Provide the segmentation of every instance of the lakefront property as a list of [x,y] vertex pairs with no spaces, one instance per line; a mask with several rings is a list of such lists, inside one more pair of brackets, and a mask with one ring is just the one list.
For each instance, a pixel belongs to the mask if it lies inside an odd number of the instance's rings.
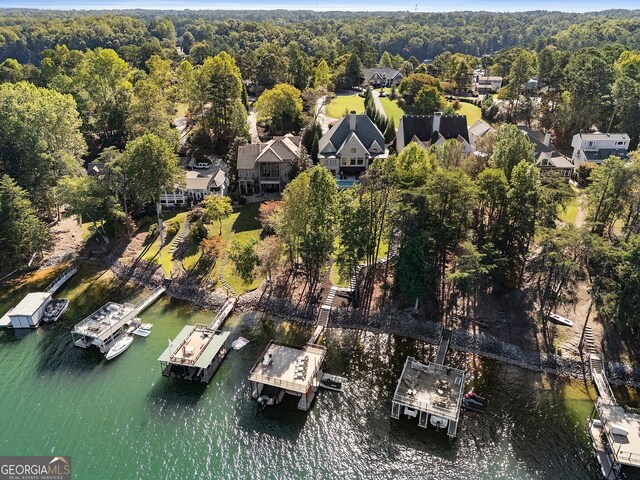
[[[639,358],[640,240],[640,44],[637,37],[638,11],[616,4],[609,11],[576,13],[567,5],[500,7],[507,12],[423,12],[332,11],[321,4],[306,10],[202,10],[167,4],[168,9],[72,10],[54,2],[45,9],[3,8],[0,32],[0,393],[0,474],[15,463],[56,465],[64,478],[91,479],[277,478],[626,479],[640,478]],[[375,10],[375,5],[339,7]]]

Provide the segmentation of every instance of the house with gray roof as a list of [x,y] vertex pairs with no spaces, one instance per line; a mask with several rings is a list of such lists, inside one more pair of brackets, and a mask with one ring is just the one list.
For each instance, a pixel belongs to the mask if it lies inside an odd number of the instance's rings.
[[468,127],[468,135],[469,143],[475,147],[478,140],[485,135],[496,131],[492,126],[485,122],[481,120],[477,120],[474,124]]
[[561,154],[551,143],[551,136],[550,132],[535,131],[524,125],[518,125],[518,129],[527,136],[534,146],[534,154],[537,168],[540,170],[541,174],[552,172],[557,173],[567,181],[571,178],[575,167],[568,158]]
[[338,121],[332,128],[323,135],[318,144],[318,162],[331,171],[338,180],[338,185],[343,188],[351,185],[364,173],[375,158],[386,158],[388,154],[383,135],[373,121],[365,114],[358,114],[351,112]]
[[252,143],[239,146],[238,151],[237,163],[239,191],[245,194],[260,192],[281,192],[289,181],[292,164],[300,159],[301,152],[300,150],[301,140],[299,136],[288,134],[284,136],[278,136],[265,143]]
[[469,142],[469,133],[467,127],[466,115],[443,115],[439,112],[432,115],[404,115],[401,119],[398,128],[396,138],[396,150],[400,153],[409,143],[414,142],[425,148],[435,145],[439,145],[451,139],[454,139],[461,143],[462,148],[465,153],[472,153],[474,149]]
[[616,156],[624,159],[628,158],[628,150],[630,143],[630,138],[628,134],[624,133],[604,133],[597,132],[593,133],[581,133],[574,135],[571,145],[573,148],[572,161],[576,168],[582,163],[587,162],[594,163],[600,165],[602,161],[611,156]]
[[385,67],[375,67],[373,68],[364,68],[363,70],[364,76],[363,87],[370,86],[376,88],[385,87],[389,87],[393,85],[398,85],[403,78],[403,75],[396,69]]

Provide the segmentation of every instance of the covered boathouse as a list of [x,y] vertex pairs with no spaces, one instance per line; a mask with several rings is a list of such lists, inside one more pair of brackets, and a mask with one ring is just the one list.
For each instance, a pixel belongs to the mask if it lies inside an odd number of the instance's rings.
[[300,397],[297,408],[306,411],[310,408],[323,375],[322,367],[326,352],[326,347],[314,344],[307,344],[301,347],[278,342],[272,340],[268,345],[262,355],[252,368],[249,377],[251,384],[252,397],[264,405],[270,405],[280,403],[286,393]]
[[203,324],[186,325],[164,351],[158,359],[162,368],[162,376],[177,376],[189,380],[198,381],[208,383],[211,379],[230,349],[229,332],[216,331]]
[[74,326],[71,334],[74,345],[83,348],[88,348],[95,345],[103,353],[107,352],[124,328],[134,321],[139,310],[134,305],[126,303],[120,304],[113,302],[109,302]]
[[448,437],[456,437],[461,406],[464,395],[465,371],[431,362],[424,364],[409,356],[406,360],[404,368],[393,397],[391,414],[392,418],[399,419],[402,413],[413,418],[418,417],[418,426],[425,428],[430,424],[436,428],[447,428]]

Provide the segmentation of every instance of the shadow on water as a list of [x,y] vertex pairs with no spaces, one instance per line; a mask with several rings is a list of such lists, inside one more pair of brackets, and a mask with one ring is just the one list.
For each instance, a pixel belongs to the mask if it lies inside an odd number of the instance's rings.
[[236,406],[237,426],[244,431],[256,433],[288,441],[294,442],[298,440],[309,417],[317,404],[316,400],[308,411],[297,410],[298,397],[286,394],[281,402],[277,405],[263,407],[253,398],[248,406],[246,402],[241,402]]
[[208,386],[206,383],[200,382],[190,381],[175,377],[165,377],[160,375],[160,377],[153,385],[147,396],[151,405],[159,406],[161,411],[166,415],[168,410],[169,412],[178,411],[186,407],[194,407],[202,398]]

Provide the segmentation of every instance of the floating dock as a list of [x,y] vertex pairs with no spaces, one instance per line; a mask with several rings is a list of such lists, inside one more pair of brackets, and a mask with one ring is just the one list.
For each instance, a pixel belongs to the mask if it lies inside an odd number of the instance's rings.
[[127,326],[135,320],[138,311],[134,305],[126,303],[124,304],[109,302],[76,325],[71,332],[71,334],[74,345],[83,348],[88,348],[95,345],[102,353],[106,353],[120,334],[122,333]]
[[203,324],[189,325],[185,326],[164,351],[158,359],[162,368],[162,376],[177,376],[189,380],[208,383],[211,379],[229,351],[231,342],[229,332],[221,332],[219,329],[234,309],[237,302],[237,298],[229,298],[208,326]]
[[230,348],[229,332],[222,332],[213,330],[206,325],[198,324],[192,326],[186,325],[164,351],[158,359],[162,367],[162,376],[177,376],[189,380],[198,381],[208,383],[222,362]]
[[603,363],[600,357],[592,353],[589,357],[589,364],[592,378],[599,394],[590,415],[588,423],[588,430],[591,437],[593,447],[601,467],[603,478],[610,480],[626,479],[625,475],[633,473],[634,477],[640,477],[640,415],[626,411],[624,407],[618,405],[607,378]]
[[323,377],[322,365],[326,354],[326,348],[320,345],[310,344],[300,347],[278,342],[272,340],[268,345],[262,355],[252,368],[249,377],[251,383],[252,397],[259,400],[263,405],[278,404],[286,394],[294,395],[300,397],[297,408],[306,412],[310,407]]
[[431,362],[424,365],[409,355],[406,360],[404,368],[395,391],[392,403],[391,417],[397,419],[403,414],[413,418],[418,417],[418,426],[425,428],[430,424],[438,429],[447,428],[447,434],[451,437],[456,437],[462,400],[464,396],[465,371]]

